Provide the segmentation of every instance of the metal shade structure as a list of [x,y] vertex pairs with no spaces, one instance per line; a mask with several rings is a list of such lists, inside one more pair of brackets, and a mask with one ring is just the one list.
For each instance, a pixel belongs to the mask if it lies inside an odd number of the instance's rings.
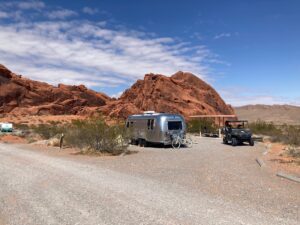
[[189,118],[207,118],[218,119],[219,123],[219,127],[221,127],[221,122],[222,120],[222,125],[226,124],[225,123],[225,119],[230,119],[228,118],[237,119],[237,115],[192,115],[194,116],[189,116]]

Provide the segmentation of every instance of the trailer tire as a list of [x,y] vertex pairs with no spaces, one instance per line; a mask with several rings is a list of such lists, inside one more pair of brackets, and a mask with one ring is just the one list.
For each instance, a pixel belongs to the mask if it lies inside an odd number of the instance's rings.
[[144,143],[143,139],[138,139],[138,146],[143,147],[144,145]]
[[149,146],[149,142],[145,140],[144,141],[144,147],[148,147]]

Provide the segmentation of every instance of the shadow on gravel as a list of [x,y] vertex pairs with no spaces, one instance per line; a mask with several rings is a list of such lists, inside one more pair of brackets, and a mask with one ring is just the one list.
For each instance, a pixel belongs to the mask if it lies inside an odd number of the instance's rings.
[[[172,149],[174,148],[170,145],[165,145],[157,143],[147,143],[147,146],[140,147],[142,148],[146,148],[144,149],[150,148],[165,149]],[[187,149],[189,148],[185,146],[181,146],[180,149]]]

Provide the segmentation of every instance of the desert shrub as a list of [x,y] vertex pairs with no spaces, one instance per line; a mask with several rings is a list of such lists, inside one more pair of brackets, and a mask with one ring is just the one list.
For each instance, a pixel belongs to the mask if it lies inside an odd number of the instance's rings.
[[29,130],[29,126],[26,124],[20,123],[22,124],[14,124],[14,128],[17,129],[25,131]]
[[299,148],[291,147],[287,150],[287,154],[292,157],[297,158],[299,158],[300,160],[300,149]]
[[249,124],[249,127],[253,133],[258,134],[271,136],[276,137],[280,135],[281,135],[282,131],[278,128],[272,123],[270,123],[263,121],[259,120],[255,122]]
[[276,126],[272,123],[270,123],[262,121],[257,121],[253,123],[248,124],[250,129],[251,129],[253,133],[262,135],[266,135],[271,137],[271,141],[276,142],[281,142],[285,144],[291,145],[300,146],[300,129],[299,127],[290,125]]
[[204,118],[205,119],[194,119],[187,122],[187,131],[190,133],[199,133],[201,131],[202,133],[215,132],[216,132],[216,129],[214,121],[212,119],[208,119]]
[[300,146],[300,128],[296,126],[288,125],[290,126],[286,125],[282,127],[282,133],[281,138],[280,138],[283,143],[296,146]]
[[96,151],[110,153],[116,155],[126,151],[129,141],[129,135],[125,127],[118,125],[108,126],[101,117],[95,117],[87,120],[77,120],[73,121],[71,125],[67,128],[65,139],[66,143],[74,147],[82,148],[87,148],[92,149]]
[[47,124],[38,124],[40,125],[35,125],[31,126],[31,130],[35,133],[40,135],[41,137],[45,139],[49,139],[60,134],[65,133],[66,129],[66,127],[57,125]]

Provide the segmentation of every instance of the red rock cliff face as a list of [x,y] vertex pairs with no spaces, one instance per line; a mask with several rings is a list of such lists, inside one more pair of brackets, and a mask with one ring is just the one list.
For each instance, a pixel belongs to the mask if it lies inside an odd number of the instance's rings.
[[47,115],[70,114],[76,114],[84,108],[84,107],[99,106],[105,105],[111,99],[104,94],[95,92],[91,90],[88,90],[84,85],[77,86],[59,85],[55,87],[43,82],[39,82],[24,78],[11,72],[7,68],[0,64],[0,113],[3,114],[9,113],[19,115]]
[[172,76],[168,77],[161,75],[149,74],[145,75],[144,80],[138,80],[130,89],[126,90],[118,100],[103,107],[102,110],[107,114],[114,117],[125,117],[130,114],[151,110],[158,112],[166,112],[179,113],[187,117],[193,115],[200,114],[204,115],[209,114],[234,114],[232,107],[226,104],[215,90],[209,85],[191,73],[178,72]]

